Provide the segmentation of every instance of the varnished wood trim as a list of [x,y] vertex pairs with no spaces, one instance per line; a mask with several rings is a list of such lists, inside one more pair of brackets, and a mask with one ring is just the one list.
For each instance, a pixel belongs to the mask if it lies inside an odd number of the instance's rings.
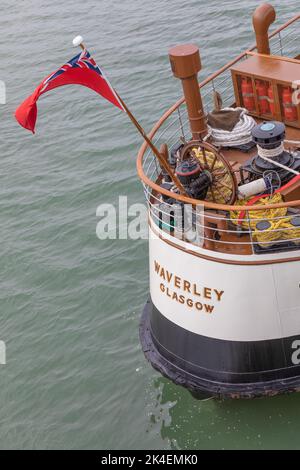
[[153,224],[149,217],[149,225],[151,229],[157,237],[172,247],[196,257],[215,262],[223,264],[249,266],[268,265],[300,261],[300,256],[292,258],[276,259],[269,260],[253,261],[231,260],[229,259],[217,258],[207,255],[189,250],[175,243],[168,239],[162,237],[161,234],[154,229]]
[[260,54],[256,52],[252,51],[248,50],[250,51],[247,51],[247,55],[264,58],[267,59],[273,59],[285,62],[293,63],[298,65],[300,64],[300,60],[299,59],[291,58],[283,56],[273,55]]

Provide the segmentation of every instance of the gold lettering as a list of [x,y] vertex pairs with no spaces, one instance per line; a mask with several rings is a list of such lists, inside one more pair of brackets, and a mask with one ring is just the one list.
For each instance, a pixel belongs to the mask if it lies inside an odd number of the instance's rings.
[[160,274],[160,278],[161,277],[165,280],[166,280],[165,277],[165,273],[164,268],[161,268]]
[[212,289],[205,287],[204,290],[204,297],[208,299],[212,299],[211,298]]
[[174,281],[175,287],[180,288],[181,286],[181,278],[177,276],[175,276]]
[[[203,311],[210,314],[215,310],[215,306],[196,301],[195,297],[189,298],[184,295],[179,295],[181,290],[196,297],[202,297],[211,300],[221,301],[224,293],[224,291],[207,287],[203,287],[196,283],[192,283],[169,271],[164,267],[163,267],[154,259],[154,270],[166,283],[161,282],[159,285],[160,291],[165,294],[171,299],[183,305],[186,305],[190,308],[194,308],[199,311]],[[166,282],[171,286],[167,287]],[[180,292],[176,291],[177,288]]]
[[188,292],[191,293],[190,291],[191,283],[185,280],[184,281],[183,286],[183,290]]
[[214,308],[215,307],[210,305],[204,304],[204,309],[205,307],[206,312],[211,314],[213,312]]
[[201,297],[200,291],[199,293],[197,290],[197,285],[195,284],[193,284],[193,291],[194,295]]
[[203,308],[203,306],[201,302],[197,302],[195,305],[196,309],[201,311]]
[[156,261],[154,261],[155,268],[155,272],[158,274],[159,274],[160,266],[160,264]]
[[217,296],[217,300],[220,301],[222,296],[224,293],[224,291],[219,291],[215,289],[214,288],[214,292],[215,292]]

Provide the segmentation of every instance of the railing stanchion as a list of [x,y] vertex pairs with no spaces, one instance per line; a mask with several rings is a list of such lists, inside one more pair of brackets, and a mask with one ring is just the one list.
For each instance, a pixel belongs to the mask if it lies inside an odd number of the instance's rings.
[[254,251],[254,245],[252,233],[251,224],[251,220],[249,215],[249,211],[246,211],[247,220],[248,224],[249,231],[249,235],[251,243],[252,254],[256,253]]
[[281,56],[285,55],[283,53],[283,46],[281,32],[279,32],[278,37],[279,35],[279,40],[280,48]]

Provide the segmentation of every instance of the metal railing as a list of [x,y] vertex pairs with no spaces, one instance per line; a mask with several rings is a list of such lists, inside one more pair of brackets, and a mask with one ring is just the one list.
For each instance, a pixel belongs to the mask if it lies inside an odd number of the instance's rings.
[[[228,206],[211,202],[194,200],[162,189],[157,182],[161,176],[161,171],[157,160],[144,143],[139,152],[137,164],[138,172],[143,184],[146,199],[148,203],[151,218],[154,224],[164,231],[176,237],[215,251],[236,253],[253,254],[264,252],[300,249],[300,229],[296,224],[300,219],[300,201],[265,205],[258,205],[242,207],[238,205]],[[191,135],[185,102],[183,98],[170,108],[154,127],[149,135],[157,147],[166,142],[170,152],[181,143],[182,138],[186,141],[191,140]],[[205,114],[213,108],[213,92],[217,90],[221,94],[224,106],[231,106],[234,102],[234,92],[230,69],[234,65],[246,59],[257,47],[253,46],[228,64],[202,82],[200,86]],[[298,44],[300,14],[270,35],[270,42],[272,54],[294,57],[299,53],[296,49]],[[173,215],[168,223],[168,216],[174,212],[175,202],[178,206],[191,204],[192,209],[189,218],[192,229],[187,237],[187,228],[180,228],[180,218],[175,220]],[[260,230],[256,225],[265,221],[266,230]],[[200,217],[195,207],[202,205],[204,209]],[[274,210],[281,210],[282,214],[272,215]],[[234,213],[243,214],[242,218],[238,216],[232,217]],[[194,231],[194,239],[189,238]],[[173,202],[168,203],[167,198]]]
[[201,205],[194,206],[178,202],[174,199],[168,199],[160,194],[155,194],[145,187],[145,194],[148,205],[150,218],[154,227],[158,227],[161,231],[174,237],[205,249],[223,253],[250,255],[255,254],[267,254],[300,249],[300,206],[291,208],[274,210],[273,214],[269,211],[253,211],[253,209],[245,211],[208,211]]
[[270,39],[271,53],[274,55],[279,55],[292,58],[296,57],[299,53],[299,42],[300,38],[299,25],[296,21],[285,28]]

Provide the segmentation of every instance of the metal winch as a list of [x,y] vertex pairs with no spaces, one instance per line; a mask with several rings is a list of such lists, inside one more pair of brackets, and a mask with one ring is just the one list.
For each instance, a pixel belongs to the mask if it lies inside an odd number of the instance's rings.
[[[284,149],[284,141],[286,133],[286,129],[284,123],[273,121],[275,122],[265,122],[253,128],[252,133],[253,141],[256,143],[258,152],[256,156],[246,162],[241,168],[243,176],[244,182],[251,182],[260,178],[264,178],[268,176],[272,183],[280,186],[285,184],[293,178],[295,173],[289,170],[300,171],[300,159],[295,158],[292,154]],[[247,176],[245,178],[245,172]]]
[[205,199],[210,185],[211,185],[212,180],[210,172],[206,170],[202,170],[200,165],[198,161],[192,157],[187,158],[187,159],[179,161],[176,168],[176,174],[181,182],[185,188],[188,195],[193,198],[203,200]]

